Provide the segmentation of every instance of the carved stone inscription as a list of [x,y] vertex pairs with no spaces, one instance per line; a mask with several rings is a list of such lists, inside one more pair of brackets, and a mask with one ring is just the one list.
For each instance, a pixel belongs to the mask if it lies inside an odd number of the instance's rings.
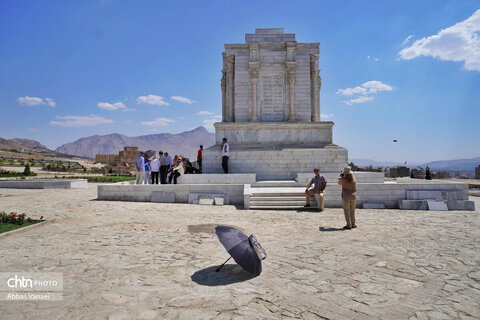
[[281,75],[277,75],[273,76],[263,76],[262,82],[263,100],[263,106],[262,115],[263,121],[284,121],[284,77]]

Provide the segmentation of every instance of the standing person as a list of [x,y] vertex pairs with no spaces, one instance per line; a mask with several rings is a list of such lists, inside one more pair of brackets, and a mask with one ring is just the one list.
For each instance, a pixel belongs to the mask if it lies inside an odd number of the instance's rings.
[[352,173],[351,168],[347,166],[341,174],[338,180],[338,184],[342,186],[342,204],[346,221],[346,226],[342,227],[345,229],[349,229],[356,228],[355,219],[356,193],[356,183]]
[[144,179],[145,165],[145,161],[146,155],[142,152],[140,152],[140,155],[136,158],[135,162],[135,166],[137,171],[136,176],[136,184],[142,184]]
[[200,145],[199,149],[197,153],[197,164],[198,162],[200,172],[202,172],[202,157],[203,149],[203,145]]
[[150,167],[151,169],[151,183],[154,184],[159,184],[160,163],[160,160],[155,156],[151,161]]
[[150,162],[147,157],[147,159],[145,161],[145,169],[144,180],[144,184],[150,184]]
[[[306,201],[306,205],[303,207],[310,207],[310,195],[314,194],[318,194],[319,196],[319,200],[318,207],[320,211],[324,211],[324,191],[327,185],[327,182],[324,177],[320,175],[320,170],[316,168],[315,167],[314,172],[315,176],[312,178],[310,182],[307,186],[305,192]],[[314,188],[309,190],[309,188],[314,184]]]
[[229,151],[229,146],[226,138],[223,138],[222,141],[222,167],[226,175],[227,173],[228,175],[228,169]]
[[164,154],[166,158],[166,165],[169,167],[166,169],[170,169],[172,167],[173,163],[173,159],[171,155],[168,152],[164,152],[166,153]]
[[169,178],[169,183],[171,184],[173,177],[174,183],[175,184],[177,184],[177,178],[185,173],[185,168],[182,157],[180,156],[176,158],[177,165],[172,169],[172,172]]
[[[163,152],[161,151],[159,151],[160,173],[160,183],[162,184],[166,184],[166,177],[168,168],[167,163],[167,159]],[[167,155],[168,155],[168,153],[164,153]]]

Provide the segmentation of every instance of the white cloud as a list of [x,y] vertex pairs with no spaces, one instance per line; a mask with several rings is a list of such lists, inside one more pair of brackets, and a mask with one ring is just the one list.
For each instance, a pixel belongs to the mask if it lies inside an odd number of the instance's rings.
[[375,62],[379,61],[379,58],[374,58],[374,60]]
[[97,106],[102,109],[109,110],[125,109],[127,107],[121,102],[117,102],[112,104],[110,103],[104,102],[101,102],[97,103]]
[[215,129],[213,125],[214,123],[219,122],[221,121],[222,117],[221,115],[214,115],[210,118],[206,119],[203,120],[203,126],[209,131],[214,131]]
[[140,96],[136,99],[137,103],[137,104],[146,103],[144,104],[158,105],[160,106],[165,105],[167,106],[171,104],[167,102],[166,102],[162,96],[154,95],[150,95],[152,94],[145,96]]
[[156,118],[155,120],[151,121],[142,122],[142,125],[145,126],[168,126],[170,122],[171,123],[175,122],[176,121],[171,119],[165,118]]
[[17,100],[20,104],[30,106],[43,105],[47,105],[51,107],[55,107],[56,105],[55,101],[54,100],[50,98],[46,98],[44,99],[36,97],[25,96],[23,97],[18,97]]
[[374,100],[374,97],[370,96],[360,96],[360,97],[346,101],[344,102],[348,105],[351,105],[356,104],[363,103]]
[[348,96],[356,94],[365,95],[370,94],[374,94],[381,91],[390,91],[394,89],[392,86],[385,84],[380,81],[371,80],[373,81],[368,81],[359,86],[352,88],[338,89],[336,93],[341,95]]
[[90,115],[88,116],[57,116],[56,118],[63,120],[61,121],[51,121],[49,125],[56,125],[66,127],[72,127],[93,126],[112,123],[116,122],[114,120],[106,119],[100,116],[94,115]]
[[333,118],[334,115],[332,114],[321,114],[321,118],[324,119],[329,119]]
[[356,98],[345,101],[344,102],[349,105],[363,103],[374,100],[373,96],[379,92],[384,91],[391,91],[395,89],[395,88],[380,81],[372,80],[373,81],[368,81],[359,86],[351,88],[339,89],[337,90],[336,94],[340,94],[346,96],[358,95]]
[[45,104],[46,104],[51,107],[55,107],[56,105],[55,101],[53,99],[49,98],[45,98],[44,101],[45,99]]
[[176,101],[188,104],[192,104],[196,102],[195,100],[192,100],[188,98],[179,96],[172,96],[171,99]]
[[415,36],[414,35],[410,35],[408,36],[402,41],[402,45],[406,45],[410,40],[411,39]]
[[214,113],[209,111],[201,111],[196,113],[198,114],[196,115],[214,115]]
[[420,56],[429,56],[446,61],[463,61],[465,69],[471,71],[480,71],[480,38],[479,34],[480,28],[480,8],[468,18],[450,27],[440,30],[437,34],[417,40],[410,46],[400,51],[400,59],[410,60]]

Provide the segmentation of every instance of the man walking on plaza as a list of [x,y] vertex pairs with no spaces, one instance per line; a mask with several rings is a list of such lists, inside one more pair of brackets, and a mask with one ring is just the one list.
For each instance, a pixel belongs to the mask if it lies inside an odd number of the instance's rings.
[[226,175],[227,173],[228,175],[228,169],[229,151],[229,146],[226,138],[223,138],[222,143],[223,141],[222,148],[222,167]]
[[136,184],[142,184],[144,179],[145,165],[145,161],[146,155],[142,152],[140,152],[140,155],[136,158],[135,162],[135,166],[137,171],[136,176]]
[[[315,167],[314,172],[315,175],[307,186],[305,192],[306,201],[306,205],[303,207],[310,207],[310,195],[314,194],[318,194],[319,198],[319,200],[318,207],[320,211],[324,211],[324,191],[327,185],[327,183],[324,177],[320,175],[320,170],[316,168]],[[309,190],[309,188],[314,184],[314,188]]]
[[160,183],[162,184],[166,184],[167,171],[169,167],[167,165],[167,159],[165,155],[168,155],[167,151],[164,156],[164,153],[161,151],[159,151],[160,172]]

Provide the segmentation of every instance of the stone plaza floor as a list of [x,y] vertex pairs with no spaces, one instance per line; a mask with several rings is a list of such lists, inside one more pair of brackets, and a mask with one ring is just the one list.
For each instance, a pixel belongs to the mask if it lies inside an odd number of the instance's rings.
[[[301,211],[261,211],[237,209],[233,206],[214,207],[194,205],[97,201],[95,183],[86,188],[54,190],[0,190],[0,211],[25,213],[34,218],[55,219],[52,223],[0,238],[0,271],[41,271],[62,272],[64,276],[63,301],[53,302],[0,301],[0,319],[476,319],[480,318],[480,198],[470,197],[477,203],[475,212],[452,211],[444,212],[357,209],[357,230],[343,231],[344,219],[342,210],[326,208],[325,212]],[[256,233],[268,254],[260,277],[252,278],[232,261],[218,274],[214,269],[229,256],[213,232],[216,225],[236,226],[247,234]]]

